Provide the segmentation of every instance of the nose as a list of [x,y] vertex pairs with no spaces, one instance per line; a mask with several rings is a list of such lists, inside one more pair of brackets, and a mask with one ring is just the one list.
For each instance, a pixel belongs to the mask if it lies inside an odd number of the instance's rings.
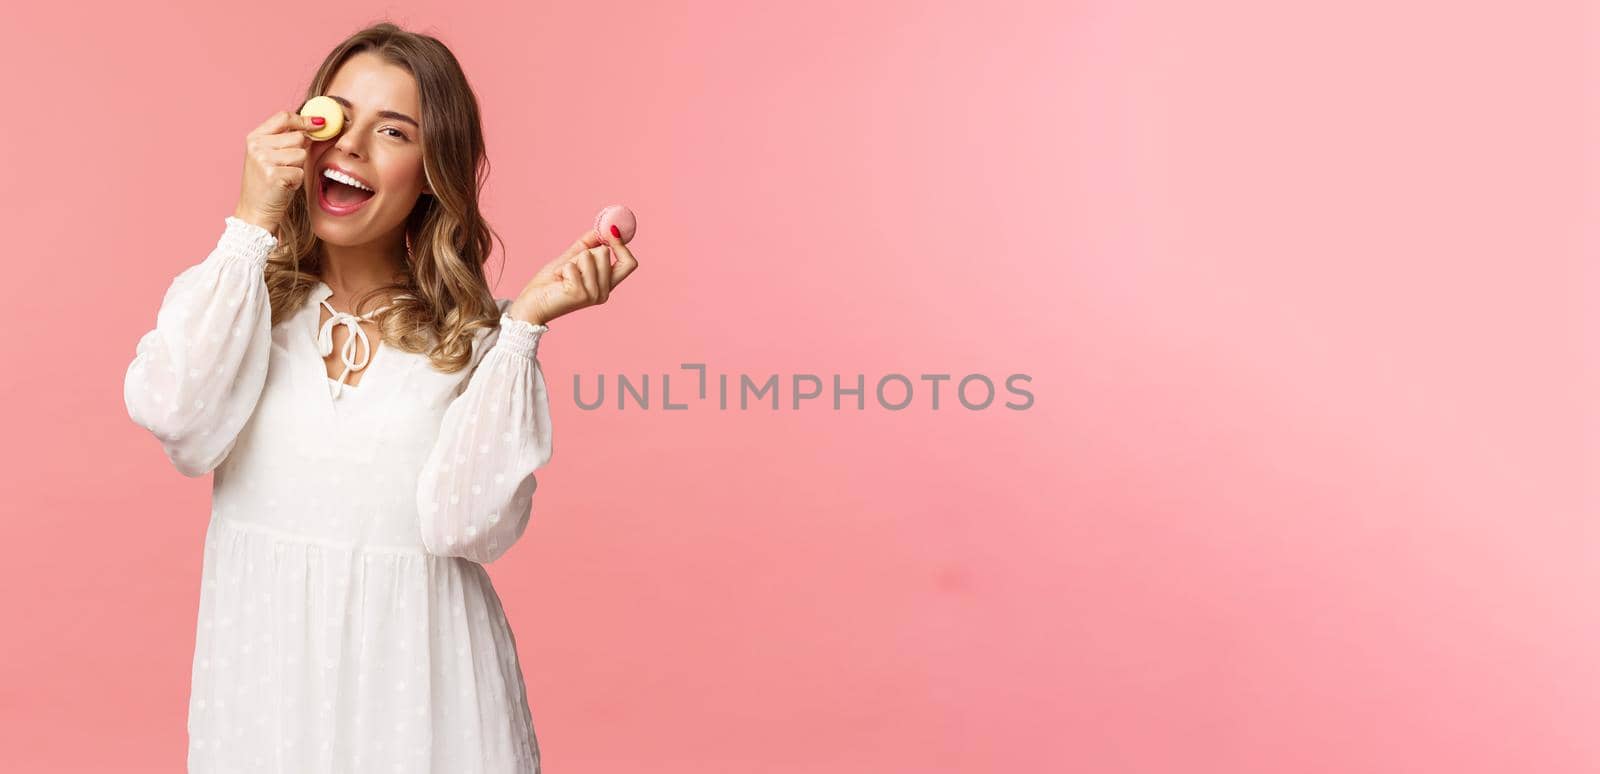
[[362,143],[357,139],[360,133],[353,131],[351,126],[347,123],[345,130],[335,141],[334,147],[351,156],[358,158],[362,158]]

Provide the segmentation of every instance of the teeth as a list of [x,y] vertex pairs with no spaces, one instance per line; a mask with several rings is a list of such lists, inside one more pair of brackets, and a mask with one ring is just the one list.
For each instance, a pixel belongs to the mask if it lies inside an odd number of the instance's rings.
[[324,170],[324,177],[370,192],[374,190],[354,178],[335,169],[329,168]]

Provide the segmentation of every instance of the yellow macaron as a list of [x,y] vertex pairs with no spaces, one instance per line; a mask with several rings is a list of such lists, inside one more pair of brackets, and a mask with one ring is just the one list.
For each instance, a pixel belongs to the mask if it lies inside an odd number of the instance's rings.
[[310,117],[319,116],[325,119],[324,125],[320,128],[308,131],[308,136],[314,140],[321,141],[330,139],[338,135],[343,130],[344,116],[342,106],[329,96],[316,96],[307,101],[299,111],[300,115]]

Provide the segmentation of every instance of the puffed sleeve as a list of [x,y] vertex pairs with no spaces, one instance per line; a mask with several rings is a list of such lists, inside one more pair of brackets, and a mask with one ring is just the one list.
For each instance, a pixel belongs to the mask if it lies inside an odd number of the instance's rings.
[[531,500],[536,487],[535,473],[551,458],[551,427],[546,383],[536,357],[538,341],[549,327],[518,320],[503,312],[509,301],[502,299],[499,326],[464,389],[446,408],[436,440],[419,478],[417,498],[424,548],[431,554],[464,558],[484,565],[500,558],[525,531],[531,515]]
[[198,477],[215,468],[226,458],[256,406],[265,383],[270,352],[271,304],[263,272],[267,257],[278,241],[267,229],[229,215],[217,245],[205,259],[179,273],[167,289],[156,316],[156,325],[138,340],[134,358],[125,375],[124,400],[131,420],[150,431],[160,442],[171,463],[185,476]]

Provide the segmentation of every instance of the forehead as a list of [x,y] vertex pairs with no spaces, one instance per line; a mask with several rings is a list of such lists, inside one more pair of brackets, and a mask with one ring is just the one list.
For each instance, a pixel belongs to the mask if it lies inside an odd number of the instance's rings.
[[394,110],[415,116],[420,112],[418,92],[414,77],[405,69],[369,52],[360,52],[342,63],[329,82],[324,93],[343,96],[359,110]]

